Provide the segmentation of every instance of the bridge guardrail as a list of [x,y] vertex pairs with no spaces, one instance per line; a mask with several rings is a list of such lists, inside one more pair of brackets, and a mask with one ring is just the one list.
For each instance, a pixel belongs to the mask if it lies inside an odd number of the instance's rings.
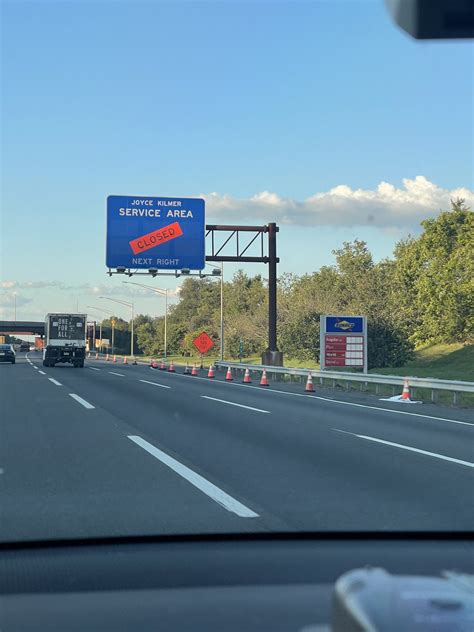
[[354,382],[364,385],[375,384],[375,393],[378,394],[377,385],[390,385],[394,387],[403,387],[404,379],[408,378],[411,387],[431,390],[431,400],[436,403],[438,391],[447,391],[453,393],[453,403],[458,405],[460,393],[474,393],[474,383],[465,381],[439,379],[435,378],[424,378],[405,376],[396,376],[371,373],[367,374],[324,370],[326,371],[283,367],[217,361],[215,366],[225,368],[230,366],[232,369],[245,371],[247,367],[251,371],[261,372],[265,369],[268,374],[308,377],[309,371],[314,378],[319,378],[321,385],[324,380],[332,380],[334,388],[337,382]]

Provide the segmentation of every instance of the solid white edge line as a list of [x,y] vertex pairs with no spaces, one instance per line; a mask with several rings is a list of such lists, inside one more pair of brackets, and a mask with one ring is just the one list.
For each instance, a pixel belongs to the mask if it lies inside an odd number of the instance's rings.
[[89,369],[97,371],[101,371],[101,370],[100,368],[92,367],[88,367]]
[[93,409],[96,407],[91,404],[81,397],[74,393],[69,393],[69,397],[70,396],[79,403],[83,406],[88,409]]
[[53,378],[49,377],[48,379],[53,383],[58,386],[59,386],[63,385],[58,381]]
[[112,371],[107,372],[110,374],[112,374],[118,376],[125,377],[125,375],[124,374],[120,374]]
[[128,435],[129,439],[167,466],[202,492],[227,510],[243,518],[254,518],[259,517],[259,515],[226,493],[218,487],[200,475],[167,454],[157,448],[139,436],[133,435]]
[[139,381],[144,383],[149,384],[163,388],[168,389],[172,388],[169,386],[154,382],[142,379],[139,379]]
[[202,395],[199,397],[218,402],[231,405],[250,410],[263,413],[270,413],[270,411],[265,410],[245,405],[216,398],[210,396]]
[[43,371],[39,370],[39,373],[43,375],[45,375],[47,374]]
[[436,453],[389,441],[384,440],[370,436],[353,433],[337,429],[332,429],[339,432],[357,437],[366,440],[406,450],[447,461],[468,467],[474,468],[474,463]]
[[469,426],[474,428],[474,423],[428,415],[413,412],[397,410],[386,408],[333,399],[315,395],[309,395],[302,393],[296,393],[269,388],[263,388],[249,384],[242,384],[234,382],[227,382],[223,380],[210,380],[204,377],[198,376],[191,376],[175,373],[173,375],[187,379],[200,380],[217,384],[225,384],[229,386],[233,386],[242,387],[246,389],[254,389],[260,392],[275,393],[292,396],[319,400],[339,404],[380,411],[388,413],[413,416],[440,421]]

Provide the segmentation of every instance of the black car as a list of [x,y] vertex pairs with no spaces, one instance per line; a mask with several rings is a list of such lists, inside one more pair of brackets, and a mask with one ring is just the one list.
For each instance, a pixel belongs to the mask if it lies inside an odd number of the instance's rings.
[[29,352],[30,350],[30,344],[26,342],[22,342],[20,345],[20,352]]
[[0,362],[10,362],[14,364],[16,359],[16,355],[12,345],[8,344],[0,344]]

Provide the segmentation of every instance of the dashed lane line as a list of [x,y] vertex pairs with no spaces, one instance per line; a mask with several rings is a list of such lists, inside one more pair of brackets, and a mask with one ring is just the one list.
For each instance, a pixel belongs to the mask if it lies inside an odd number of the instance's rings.
[[[356,407],[367,409],[380,411],[386,413],[411,416],[456,424],[465,425],[474,428],[474,423],[457,420],[418,413],[393,409],[350,402],[314,395],[310,395],[303,393],[297,393],[270,388],[264,388],[249,384],[244,384],[233,381],[216,380],[214,383],[219,384],[223,384],[230,386],[241,387],[245,389],[254,389],[262,393],[275,393],[288,396],[299,397],[324,401],[330,403]],[[213,381],[205,377],[199,376],[190,376],[178,373],[172,373],[172,375],[194,380],[201,380],[209,383]],[[156,371],[155,368],[150,370]]]
[[167,454],[139,436],[129,435],[128,438],[137,445],[142,448],[202,492],[227,510],[243,518],[256,518],[260,516],[202,476]]
[[413,452],[443,460],[451,462],[468,467],[473,468],[474,464],[473,462],[466,461],[445,455],[428,451],[410,446],[380,439],[373,437],[349,432],[334,428],[333,430],[344,434],[348,434],[364,440],[386,445],[400,449]]
[[237,403],[208,396],[204,395],[201,395],[201,398],[212,400],[217,402],[234,406],[254,411],[262,413],[270,413],[270,411],[257,408]]
[[167,389],[168,389],[172,388],[169,386],[154,382],[149,381],[147,380],[139,379],[139,381],[144,383],[156,386]]
[[84,407],[87,409],[94,409],[95,407],[87,401],[78,395],[74,393],[69,393],[69,397],[70,396]]

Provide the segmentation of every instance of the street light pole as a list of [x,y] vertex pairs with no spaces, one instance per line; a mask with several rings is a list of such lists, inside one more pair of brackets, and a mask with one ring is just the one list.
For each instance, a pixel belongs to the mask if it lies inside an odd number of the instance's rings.
[[131,323],[131,357],[134,358],[134,306],[132,302],[131,309],[132,318]]
[[167,329],[168,307],[168,288],[158,288],[134,282],[124,281],[122,283],[128,284],[132,284],[141,287],[158,294],[165,296],[165,304],[164,327],[164,358],[167,359]]
[[17,303],[16,299],[17,293],[15,292],[13,293],[14,299],[14,320],[16,323],[17,319]]
[[[103,308],[98,308],[94,306],[87,305],[86,307],[94,310],[100,312],[108,314],[112,316],[111,320],[110,318],[111,323],[112,335],[112,342],[114,337],[114,333],[115,319],[112,317],[114,316],[114,312],[107,310]],[[103,318],[100,322],[100,331],[101,349],[102,347],[102,342],[103,322]],[[113,353],[113,341],[112,343],[112,355]]]
[[[131,356],[134,360],[134,303],[103,296],[101,296],[98,298],[111,301],[120,304],[127,306],[131,308]],[[113,328],[112,333],[115,332]]]
[[167,328],[168,306],[168,290],[166,287],[165,292],[165,308],[164,329],[164,353],[165,361],[167,358]]
[[[221,262],[220,273],[220,357],[221,361],[224,361],[224,262]],[[215,268],[214,264],[207,263],[204,265]],[[207,274],[203,276],[208,276]],[[218,269],[215,270],[218,272]]]

